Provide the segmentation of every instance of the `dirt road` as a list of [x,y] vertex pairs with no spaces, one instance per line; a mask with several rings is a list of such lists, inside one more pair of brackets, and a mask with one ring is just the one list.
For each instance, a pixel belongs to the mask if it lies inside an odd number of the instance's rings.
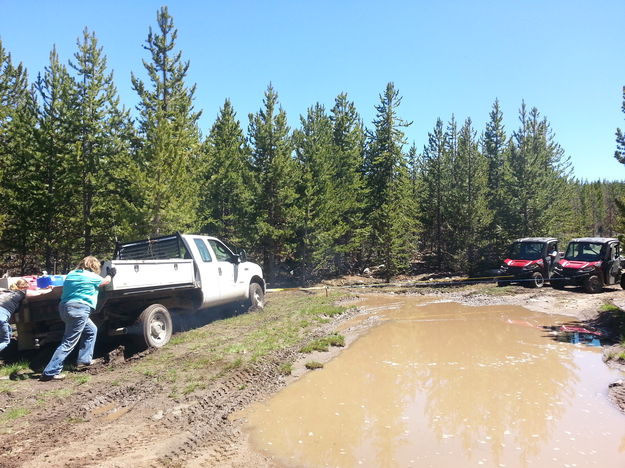
[[[249,448],[240,422],[230,416],[237,411],[272,394],[306,371],[301,363],[310,358],[299,352],[303,343],[330,333],[361,312],[354,306],[338,317],[318,321],[299,339],[258,359],[245,360],[246,347],[234,349],[227,342],[248,333],[254,340],[254,330],[261,322],[270,330],[274,327],[272,305],[307,293],[299,292],[270,293],[268,309],[250,313],[236,321],[220,320],[176,336],[173,343],[158,351],[125,356],[122,349],[102,349],[98,365],[85,372],[70,372],[66,381],[42,383],[24,373],[24,380],[0,381],[0,466],[68,466],[72,467],[95,466],[114,467],[139,466],[274,466],[270,460]],[[625,308],[625,292],[615,288],[594,296],[574,291],[557,291],[547,287],[540,290],[532,290],[520,287],[494,288],[489,284],[444,291],[427,290],[430,301],[452,301],[472,305],[520,305],[536,311],[568,315],[573,320],[587,321],[596,318],[601,307],[607,303]],[[361,319],[357,325],[340,329],[348,345],[375,322]],[[363,289],[345,290],[344,303],[358,305],[357,295],[370,294]],[[215,359],[214,352],[222,349],[230,353],[240,353],[243,360]],[[625,393],[621,384],[610,390],[625,410]],[[325,353],[316,353],[315,359],[323,363],[339,352],[336,347]],[[398,289],[395,294],[426,294],[423,290]],[[213,352],[210,359],[203,354],[206,348]],[[36,368],[35,360],[43,358],[34,356],[30,366]]]

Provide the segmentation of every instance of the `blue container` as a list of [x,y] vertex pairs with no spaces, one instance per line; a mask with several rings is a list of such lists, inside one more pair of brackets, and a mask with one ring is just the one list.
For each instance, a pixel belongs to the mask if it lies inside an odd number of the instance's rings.
[[45,276],[41,276],[37,278],[36,282],[38,288],[43,289],[48,287],[51,286],[52,281],[50,276],[46,275]]
[[66,275],[52,275],[51,277],[50,275],[51,281],[51,285],[54,286],[62,286],[65,280]]

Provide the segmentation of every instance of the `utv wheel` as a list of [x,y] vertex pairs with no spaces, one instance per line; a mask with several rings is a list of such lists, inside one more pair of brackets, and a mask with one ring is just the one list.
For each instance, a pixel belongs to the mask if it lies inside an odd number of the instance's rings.
[[552,289],[563,290],[565,289],[565,285],[563,281],[553,280],[552,278],[551,283]]
[[623,289],[625,289],[625,274],[622,274],[620,280],[620,284]]
[[506,286],[506,283],[503,281],[497,281],[497,287],[502,287]]
[[583,287],[584,291],[588,293],[598,293],[602,291],[603,287],[601,278],[598,275],[594,274],[587,278],[584,282]]
[[529,283],[530,287],[535,288],[541,288],[544,284],[544,278],[541,272],[534,272],[531,277],[531,281]]
[[260,284],[256,283],[251,283],[249,287],[249,296],[247,304],[250,308],[264,308],[264,292]]
[[167,308],[160,304],[153,304],[148,307],[142,312],[137,321],[141,331],[140,342],[150,348],[160,348],[166,345],[169,341],[172,335],[173,326],[170,314]]

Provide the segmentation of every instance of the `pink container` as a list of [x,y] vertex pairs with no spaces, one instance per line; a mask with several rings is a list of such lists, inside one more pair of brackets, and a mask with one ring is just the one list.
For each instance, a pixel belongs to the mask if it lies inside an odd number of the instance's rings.
[[29,287],[28,289],[32,290],[36,290],[37,288],[37,276],[31,276],[33,275],[29,276],[23,276],[24,279],[29,283]]

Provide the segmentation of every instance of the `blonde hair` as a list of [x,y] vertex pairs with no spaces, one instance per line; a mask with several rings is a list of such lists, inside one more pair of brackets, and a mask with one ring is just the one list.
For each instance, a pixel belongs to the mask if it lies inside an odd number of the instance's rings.
[[14,283],[10,285],[9,289],[14,290],[18,290],[29,287],[29,283],[24,279],[22,278],[18,278]]
[[84,269],[89,270],[99,275],[101,270],[99,260],[93,256],[86,256],[78,265],[78,269]]

